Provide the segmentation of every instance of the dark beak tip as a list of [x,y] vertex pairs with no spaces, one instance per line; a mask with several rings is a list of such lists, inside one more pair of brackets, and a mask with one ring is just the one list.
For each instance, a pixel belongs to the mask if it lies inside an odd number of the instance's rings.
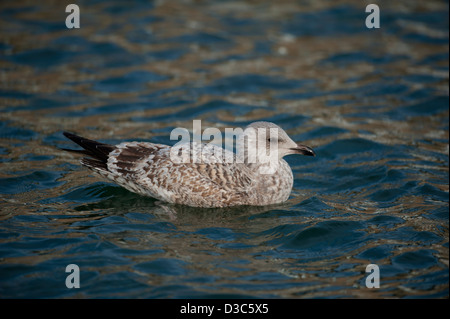
[[316,156],[315,152],[311,150],[311,151],[303,153],[303,154],[307,156],[311,156],[315,157]]

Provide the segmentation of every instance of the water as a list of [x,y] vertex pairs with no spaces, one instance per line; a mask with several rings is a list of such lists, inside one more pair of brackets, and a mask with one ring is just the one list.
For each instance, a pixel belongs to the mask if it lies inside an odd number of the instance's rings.
[[[201,2],[77,1],[81,11],[81,29],[65,28],[65,5],[43,1],[31,4],[19,1],[2,1],[0,8],[1,29],[0,150],[0,297],[5,298],[207,298],[230,297],[306,298],[448,298],[449,142],[448,3],[444,1],[399,1],[381,4],[381,30],[365,28],[365,6],[359,1]],[[79,165],[76,157],[57,148],[73,146],[61,134],[65,130],[110,143],[135,140],[174,144],[168,136],[174,127],[192,128],[192,119],[202,119],[202,127],[241,127],[255,120],[272,120],[284,128],[293,139],[315,148],[317,157],[287,156],[295,176],[294,192],[286,204],[265,208],[200,209],[178,206],[167,210],[152,199],[140,197],[97,177]],[[66,289],[66,265],[79,265],[81,289]],[[370,264],[380,266],[380,288],[367,289],[365,268]]]

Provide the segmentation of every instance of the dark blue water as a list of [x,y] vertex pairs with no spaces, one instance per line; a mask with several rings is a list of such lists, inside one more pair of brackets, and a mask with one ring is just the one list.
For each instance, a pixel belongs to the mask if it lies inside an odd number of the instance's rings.
[[[19,1],[2,1],[0,8],[0,195],[0,298],[240,298],[448,298],[449,145],[448,3],[443,1],[381,3],[381,29],[365,28],[365,6],[358,1],[349,1],[343,6],[317,0],[312,4],[287,1],[180,3],[128,1],[78,1],[81,13],[81,29],[66,29],[65,5],[52,3],[26,4]],[[191,129],[193,119],[202,120],[202,127],[241,127],[255,120],[272,121],[282,126],[294,140],[313,147],[316,158],[287,156],[296,178],[290,201],[274,207],[239,207],[227,209],[202,209],[179,206],[166,207],[150,198],[143,198],[95,176],[80,166],[76,157],[57,148],[73,146],[61,135],[64,130],[109,143],[137,140],[171,144],[170,133],[176,126]],[[80,288],[66,288],[66,268],[71,263],[80,268]],[[380,288],[366,288],[366,265],[379,265]]]

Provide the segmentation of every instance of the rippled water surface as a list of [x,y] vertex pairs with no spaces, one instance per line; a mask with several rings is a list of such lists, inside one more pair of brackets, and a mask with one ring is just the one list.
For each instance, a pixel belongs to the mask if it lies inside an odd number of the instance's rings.
[[[448,1],[380,1],[381,29],[366,29],[365,3],[358,1],[153,1],[77,1],[81,12],[81,29],[66,29],[65,4],[52,1],[2,1],[0,5],[0,212],[0,298],[70,298],[127,297],[131,298],[246,297],[292,298],[448,298],[449,142],[449,82]],[[317,157],[287,156],[295,177],[293,194],[287,203],[273,207],[239,207],[231,209],[200,209],[178,206],[168,209],[150,198],[141,197],[97,177],[79,165],[78,158],[57,148],[73,146],[61,133],[66,130],[108,143],[135,140],[174,144],[168,136],[174,127],[192,128],[192,119],[202,119],[202,127],[241,127],[255,120],[272,120],[284,128],[293,139],[315,148]],[[79,289],[66,289],[66,265],[77,264],[81,273]],[[365,268],[370,264],[380,266],[380,288],[367,289]]]

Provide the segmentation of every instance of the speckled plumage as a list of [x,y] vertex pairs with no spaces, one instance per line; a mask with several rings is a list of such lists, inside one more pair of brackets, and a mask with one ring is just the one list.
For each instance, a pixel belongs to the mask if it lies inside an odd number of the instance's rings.
[[[173,146],[143,142],[125,142],[115,146],[90,140],[65,132],[64,135],[84,148],[80,151],[68,150],[88,155],[81,160],[81,164],[133,192],[171,203],[182,204],[195,207],[224,207],[240,205],[254,205],[258,206],[279,203],[286,201],[290,195],[293,183],[293,175],[290,167],[282,157],[289,154],[315,155],[313,151],[307,147],[293,142],[284,131],[273,123],[265,122],[257,122],[250,124],[247,128],[277,129],[278,152],[274,160],[277,168],[276,172],[268,174],[260,169],[269,164],[260,162],[248,163],[247,155],[243,161],[238,161],[236,155],[232,152],[211,144],[203,144],[194,142]],[[183,154],[192,160],[187,162],[173,161],[173,154]],[[269,148],[270,143],[269,136],[273,138],[268,131],[266,140],[262,142],[265,146],[264,151]]]

